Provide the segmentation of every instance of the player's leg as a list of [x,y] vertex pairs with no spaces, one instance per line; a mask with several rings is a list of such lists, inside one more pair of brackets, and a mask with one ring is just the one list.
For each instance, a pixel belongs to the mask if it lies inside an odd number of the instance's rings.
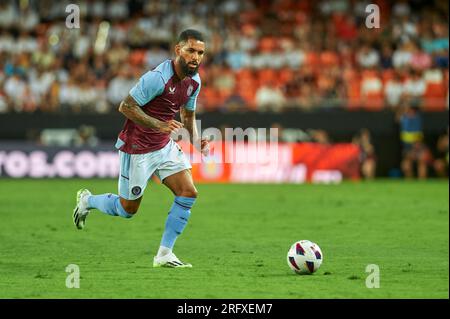
[[89,196],[87,200],[89,209],[97,209],[102,212],[108,215],[113,216],[119,216],[125,218],[131,218],[137,213],[142,197],[135,200],[128,200],[119,196],[115,194],[109,193],[98,195],[93,195]]
[[163,153],[164,160],[163,163],[156,172],[162,182],[171,190],[175,197],[166,220],[164,233],[163,234],[160,247],[158,252],[154,259],[154,266],[183,267],[191,267],[191,265],[183,263],[173,254],[172,250],[179,235],[181,235],[187,224],[191,214],[191,209],[197,197],[197,191],[194,185],[190,170],[191,166],[189,162],[185,157],[181,149],[175,142],[171,141],[167,148]]
[[137,212],[141,202],[143,193],[147,185],[149,177],[152,172],[151,164],[148,160],[147,154],[128,154],[123,152],[119,152],[120,162],[120,173],[118,186],[119,194],[117,195],[109,193],[107,194],[89,196],[88,201],[89,208],[95,208],[106,214],[113,216],[118,216],[126,218],[132,218]]
[[197,197],[198,193],[194,185],[191,174],[189,170],[184,170],[164,179],[163,184],[169,188],[175,196],[174,201],[168,215],[166,223],[166,228],[161,241],[161,246],[172,249],[178,236],[182,233],[188,222],[191,213],[191,209]]
[[146,154],[140,154],[138,155],[119,152],[120,160],[119,195],[109,193],[97,195],[93,195],[86,189],[80,190],[77,195],[77,206],[74,211],[74,222],[78,229],[84,228],[85,224],[85,220],[91,209],[96,209],[110,216],[119,216],[125,218],[131,218],[138,210],[142,197],[143,192],[147,184],[149,176],[152,172],[151,167],[145,159]]
[[197,197],[197,191],[193,183],[191,174],[189,170],[183,170],[164,179],[163,184],[167,186],[173,193],[175,197],[174,201],[171,207],[165,223],[165,228],[157,255],[154,260],[154,266],[188,267],[192,266],[181,261],[174,255],[172,251],[178,236],[181,235],[187,224],[191,214],[191,209]]

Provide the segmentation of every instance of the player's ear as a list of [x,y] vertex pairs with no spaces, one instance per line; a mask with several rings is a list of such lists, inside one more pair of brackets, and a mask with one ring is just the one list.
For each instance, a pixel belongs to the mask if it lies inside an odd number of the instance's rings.
[[176,55],[179,56],[181,55],[181,46],[180,44],[176,44],[175,47],[175,49],[174,50]]

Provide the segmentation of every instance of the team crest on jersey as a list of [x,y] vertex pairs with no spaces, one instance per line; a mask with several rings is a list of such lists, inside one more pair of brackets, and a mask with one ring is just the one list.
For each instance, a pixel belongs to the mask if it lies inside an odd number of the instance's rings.
[[136,196],[140,194],[142,190],[141,191],[141,187],[137,186],[136,186],[132,188],[132,194]]
[[169,87],[169,94],[175,94],[176,87]]
[[187,96],[191,96],[193,90],[193,86],[191,85],[190,84],[187,90]]

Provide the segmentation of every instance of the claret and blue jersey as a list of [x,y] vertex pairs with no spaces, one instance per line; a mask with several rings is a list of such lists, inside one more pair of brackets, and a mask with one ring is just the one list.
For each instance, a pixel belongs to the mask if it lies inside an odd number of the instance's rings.
[[[166,60],[154,69],[144,74],[136,85],[130,90],[129,94],[142,108],[144,112],[150,116],[162,121],[169,121],[175,118],[176,113],[183,107],[191,111],[195,111],[197,97],[200,91],[201,83],[198,73],[194,76],[180,80],[175,72],[173,60]],[[158,150],[164,147],[170,140],[169,134],[162,133],[154,129],[144,127],[135,123],[131,120],[127,119],[123,128],[119,135],[116,147],[122,151],[131,154],[139,154],[146,153]]]

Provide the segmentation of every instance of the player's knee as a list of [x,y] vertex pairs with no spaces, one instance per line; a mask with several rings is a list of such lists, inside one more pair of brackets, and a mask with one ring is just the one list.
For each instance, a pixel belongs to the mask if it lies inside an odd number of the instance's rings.
[[135,209],[128,207],[129,208],[124,208],[124,209],[127,213],[128,214],[130,215],[130,218],[136,214],[138,210],[139,209]]
[[125,204],[124,209],[127,213],[131,215],[135,215],[138,211],[138,209],[139,207],[135,205],[131,204],[127,205],[126,206]]
[[192,198],[197,198],[198,194],[198,191],[194,188],[190,188],[188,189],[182,189],[177,196],[187,197]]
[[140,202],[125,200],[126,199],[121,199],[121,204],[123,208],[127,214],[131,215],[130,218],[138,212]]

